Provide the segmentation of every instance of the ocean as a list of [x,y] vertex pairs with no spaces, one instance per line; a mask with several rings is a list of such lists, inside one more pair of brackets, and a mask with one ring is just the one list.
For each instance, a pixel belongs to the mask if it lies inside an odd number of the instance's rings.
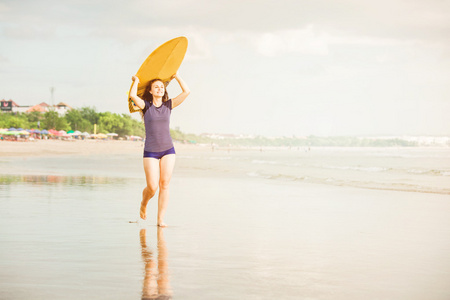
[[229,152],[225,154],[204,156],[200,155],[186,155],[182,157],[191,163],[195,161],[194,165],[198,168],[209,169],[222,172],[239,172],[248,176],[265,179],[313,183],[328,185],[347,186],[374,189],[445,194],[450,194],[450,148],[306,148],[296,148],[294,149]]
[[107,155],[66,155],[42,157],[0,157],[0,299],[172,299],[450,299],[450,148],[309,148],[273,149],[213,149],[199,146],[177,149],[177,162],[171,184],[171,195],[165,220],[169,228],[156,228],[156,197],[149,202],[147,222],[138,219],[140,197],[145,183],[141,154]]

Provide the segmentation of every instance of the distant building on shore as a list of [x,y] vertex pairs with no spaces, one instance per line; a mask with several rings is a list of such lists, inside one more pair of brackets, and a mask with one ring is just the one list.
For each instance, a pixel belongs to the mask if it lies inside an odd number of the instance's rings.
[[1,102],[1,111],[4,112],[28,113],[35,111],[43,113],[47,112],[52,110],[57,112],[60,116],[64,116],[72,107],[65,103],[61,102],[56,105],[52,106],[44,102],[33,106],[20,106],[15,102],[11,100],[7,100],[3,99]]
[[13,111],[13,108],[15,108],[19,107],[19,105],[10,99],[11,100],[7,100],[3,99],[0,103],[1,107],[1,112],[9,112]]

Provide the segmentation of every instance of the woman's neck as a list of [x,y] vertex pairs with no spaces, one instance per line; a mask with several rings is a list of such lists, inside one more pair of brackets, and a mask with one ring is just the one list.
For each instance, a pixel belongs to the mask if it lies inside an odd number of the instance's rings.
[[152,101],[155,106],[160,106],[162,103],[162,97],[153,97]]

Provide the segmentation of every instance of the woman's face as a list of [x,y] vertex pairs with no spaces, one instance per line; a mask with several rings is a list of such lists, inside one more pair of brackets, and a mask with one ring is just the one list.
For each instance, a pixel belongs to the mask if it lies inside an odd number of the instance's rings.
[[159,81],[155,81],[154,83],[153,81],[150,92],[153,96],[159,97],[163,97],[165,92],[165,87],[163,83],[164,82]]

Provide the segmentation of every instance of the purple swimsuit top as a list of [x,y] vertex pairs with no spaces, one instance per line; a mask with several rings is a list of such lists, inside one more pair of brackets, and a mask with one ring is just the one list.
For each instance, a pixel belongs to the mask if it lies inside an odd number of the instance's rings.
[[172,100],[170,99],[167,101],[162,103],[161,107],[156,107],[151,103],[145,100],[145,106],[143,110],[144,120],[145,127],[146,133],[145,145],[144,150],[150,152],[160,152],[165,151],[172,148],[173,144],[172,139],[170,135],[170,118],[172,107]]

